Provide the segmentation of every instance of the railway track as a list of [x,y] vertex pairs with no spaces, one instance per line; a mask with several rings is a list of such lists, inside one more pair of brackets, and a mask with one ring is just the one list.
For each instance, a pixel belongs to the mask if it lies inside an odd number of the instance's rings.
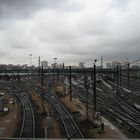
[[36,83],[32,83],[32,87],[36,86],[34,87],[36,87],[36,91],[39,95],[43,96],[46,100],[50,102],[58,114],[62,123],[63,127],[63,130],[65,130],[65,138],[69,139],[73,138],[77,138],[84,139],[84,138],[79,128],[74,120],[71,115],[63,104],[55,94],[53,90],[49,90],[49,93],[46,94],[46,91],[44,89],[37,85],[33,85]]
[[[139,123],[136,119],[137,118],[134,118],[128,115],[117,109],[111,108],[109,104],[109,106],[104,102],[105,101],[99,98],[97,98],[97,109],[104,113],[109,115],[111,117],[117,121],[120,120],[130,128],[132,128],[138,132],[139,134],[140,130]],[[75,94],[82,100],[82,101],[87,102],[87,98],[84,96]],[[89,103],[91,107],[92,106],[92,102],[88,100]]]
[[[139,112],[131,106],[126,102],[120,99],[122,98],[117,98],[117,95],[115,93],[111,92],[111,88],[110,90],[107,90],[107,87],[106,87],[101,84],[99,87],[100,90],[97,91],[97,108],[115,119],[116,121],[120,120],[130,128],[134,129],[137,133],[140,133],[140,121],[139,116],[140,118],[140,112]],[[87,98],[85,90],[83,86],[80,86],[80,88],[76,86],[73,86],[73,95],[75,91],[75,96],[78,96],[82,101],[87,102],[92,106],[92,99],[93,94],[91,90],[89,90],[89,97],[88,101]],[[79,90],[76,90],[77,89]]]
[[[23,120],[21,130],[19,137],[26,138],[35,138],[35,119],[32,106],[30,101],[28,97],[25,92],[22,92],[20,97],[21,103],[22,101],[23,111]],[[19,92],[16,93],[19,94]]]
[[66,132],[66,135],[68,139],[71,138],[83,138],[83,136],[80,130],[70,114],[65,107],[60,101],[58,98],[59,97],[57,97],[53,94],[50,99],[49,99],[52,104],[55,108],[60,117]]
[[5,89],[9,90],[7,91],[14,95],[18,98],[22,107],[22,121],[21,128],[19,133],[19,137],[22,138],[35,138],[35,118],[32,106],[29,98],[24,90],[19,87],[15,87],[16,84],[14,83],[10,83],[10,82],[2,86],[5,86]]
[[[116,100],[116,101],[113,108],[111,109],[115,111],[114,114],[117,113],[119,114],[115,115],[119,117],[119,119],[124,118],[122,119],[126,124],[126,120],[130,120],[127,123],[127,124],[135,129],[139,132],[140,132],[140,112],[135,109],[132,105],[134,103],[131,103],[134,101],[131,101],[131,102],[126,100],[119,95],[118,94],[116,97],[116,94],[112,93],[111,93],[115,98],[110,99],[113,101]],[[106,89],[107,88],[103,88],[102,86],[103,91],[109,94]],[[126,91],[122,91],[124,92],[120,93],[121,94],[123,93],[125,96]],[[118,96],[118,100],[117,97],[117,96]]]

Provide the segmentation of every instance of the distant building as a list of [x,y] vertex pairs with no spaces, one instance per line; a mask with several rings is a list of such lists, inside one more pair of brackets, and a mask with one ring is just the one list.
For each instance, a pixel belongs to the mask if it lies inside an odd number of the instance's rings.
[[44,60],[42,61],[41,62],[41,67],[42,65],[44,69],[47,69],[48,67],[48,62]]
[[51,68],[62,69],[63,68],[63,64],[53,63],[51,66]]
[[52,70],[54,68],[56,68],[57,63],[52,63],[51,66]]
[[106,63],[107,69],[111,69],[112,67],[112,63],[108,62]]
[[[77,69],[79,67],[77,66],[71,66],[71,69]],[[65,66],[65,69],[69,69],[69,66]]]
[[123,68],[128,68],[128,64],[131,62],[128,61],[123,61],[122,64]]
[[140,68],[140,66],[137,64],[133,64],[131,67],[134,69],[136,69]]
[[27,64],[23,64],[21,67],[23,68],[21,69],[27,69],[28,65],[27,67]]
[[111,62],[107,62],[106,65],[108,69],[113,69],[118,67],[116,66],[123,66],[121,65],[123,64],[118,61],[113,61]]
[[121,66],[121,63],[118,61],[113,61],[112,64],[112,68],[116,68],[117,66]]
[[4,64],[0,64],[0,69],[7,69],[7,65]]
[[75,66],[71,66],[71,69],[77,69],[79,67]]
[[85,62],[79,62],[78,67],[81,68],[85,68],[84,63]]
[[7,67],[8,68],[10,69],[14,67],[14,65],[12,64],[8,64]]

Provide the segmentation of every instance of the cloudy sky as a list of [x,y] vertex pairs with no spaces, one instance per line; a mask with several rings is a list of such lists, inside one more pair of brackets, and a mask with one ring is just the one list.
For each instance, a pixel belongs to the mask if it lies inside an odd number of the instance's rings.
[[62,63],[71,64],[76,64],[81,61],[89,65],[91,64],[95,58],[99,59],[102,55],[105,61],[117,60],[132,59],[139,58],[140,54],[140,0],[0,0],[0,63],[29,64],[29,54],[32,53],[32,63],[37,64],[38,60],[38,56],[52,64],[54,56],[58,58],[58,62]]

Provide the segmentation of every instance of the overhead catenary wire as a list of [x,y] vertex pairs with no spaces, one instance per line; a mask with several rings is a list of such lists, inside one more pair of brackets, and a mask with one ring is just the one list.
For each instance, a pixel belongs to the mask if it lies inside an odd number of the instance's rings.
[[128,66],[129,63],[129,65],[130,65],[139,61],[140,61],[140,57],[139,59],[136,59],[130,62],[128,62],[128,64],[126,64],[122,66],[119,66],[122,68]]

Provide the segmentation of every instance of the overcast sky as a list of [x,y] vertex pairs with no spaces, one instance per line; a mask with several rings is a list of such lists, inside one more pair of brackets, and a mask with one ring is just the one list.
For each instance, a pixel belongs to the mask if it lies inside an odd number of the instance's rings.
[[95,58],[99,59],[102,55],[105,61],[117,60],[132,59],[139,58],[140,56],[140,0],[0,0],[0,63],[24,64],[25,63],[29,64],[29,53],[32,53],[32,63],[37,65],[38,61],[38,56],[41,56],[41,59],[47,60],[47,61],[52,64],[54,56],[58,58],[58,62],[62,63],[71,64],[76,64],[81,61],[89,65],[92,64]]

